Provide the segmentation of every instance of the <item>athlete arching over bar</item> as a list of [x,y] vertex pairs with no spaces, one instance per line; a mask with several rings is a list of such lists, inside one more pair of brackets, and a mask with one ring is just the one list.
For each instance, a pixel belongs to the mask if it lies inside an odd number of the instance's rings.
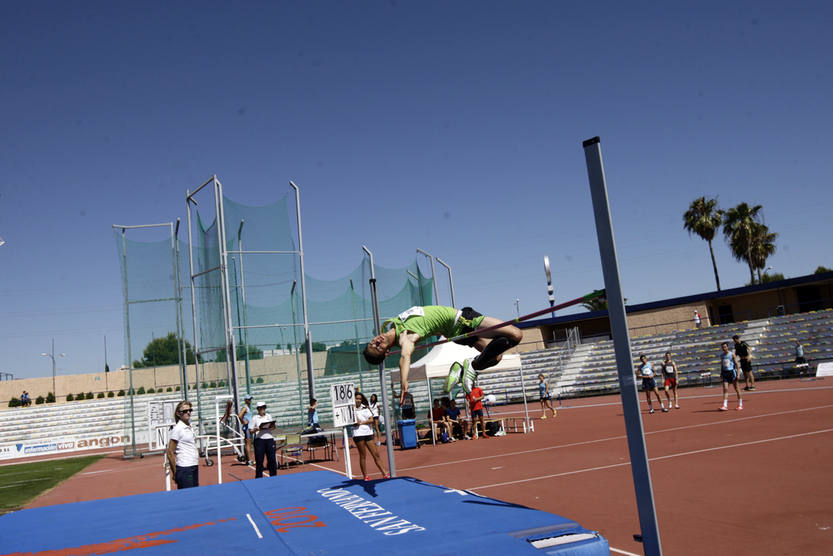
[[498,364],[504,352],[519,344],[522,338],[522,331],[514,325],[507,325],[478,333],[477,331],[496,326],[504,322],[492,317],[484,316],[467,306],[460,310],[444,306],[415,306],[382,323],[383,332],[370,341],[364,351],[364,357],[371,364],[380,364],[389,353],[392,347],[398,345],[401,350],[399,363],[401,390],[400,403],[408,389],[408,377],[412,355],[419,340],[435,335],[440,335],[450,339],[472,332],[472,337],[461,338],[454,343],[475,347],[481,353],[472,359],[452,364],[444,389],[449,393],[457,382],[461,382],[465,391],[469,393],[476,379],[477,372]]

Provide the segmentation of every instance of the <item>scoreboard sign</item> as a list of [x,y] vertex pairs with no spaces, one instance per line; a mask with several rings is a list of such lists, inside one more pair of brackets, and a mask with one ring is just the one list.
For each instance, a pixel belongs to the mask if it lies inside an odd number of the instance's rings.
[[342,384],[336,384],[332,385],[330,391],[333,410],[333,419],[335,427],[342,427],[354,424],[356,420],[355,413],[355,395],[353,383],[344,383]]

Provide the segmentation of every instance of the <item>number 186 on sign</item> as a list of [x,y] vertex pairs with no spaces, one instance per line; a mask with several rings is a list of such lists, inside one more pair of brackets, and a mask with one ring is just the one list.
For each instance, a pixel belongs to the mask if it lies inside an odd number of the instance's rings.
[[352,383],[345,383],[341,384],[335,384],[331,386],[331,399],[333,407],[351,406],[355,404],[354,391],[354,387]]

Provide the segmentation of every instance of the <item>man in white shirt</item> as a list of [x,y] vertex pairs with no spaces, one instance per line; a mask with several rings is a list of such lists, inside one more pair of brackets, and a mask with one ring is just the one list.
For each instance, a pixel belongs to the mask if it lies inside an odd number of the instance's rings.
[[275,441],[272,432],[275,428],[275,421],[266,411],[267,406],[265,402],[258,402],[256,406],[257,414],[250,420],[250,427],[254,435],[254,442],[255,461],[256,469],[255,478],[261,478],[263,475],[263,460],[265,456],[270,477],[275,477],[277,474],[277,464],[275,448]]

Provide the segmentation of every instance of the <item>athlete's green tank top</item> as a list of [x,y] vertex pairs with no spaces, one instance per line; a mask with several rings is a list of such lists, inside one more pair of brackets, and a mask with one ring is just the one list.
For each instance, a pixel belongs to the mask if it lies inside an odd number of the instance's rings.
[[462,318],[457,318],[458,310],[452,307],[440,306],[425,306],[423,307],[412,307],[395,317],[385,321],[382,328],[386,328],[390,325],[395,328],[397,338],[405,331],[414,332],[422,338],[427,338],[434,335],[440,335],[450,338],[460,334],[463,325],[471,322],[461,323]]

